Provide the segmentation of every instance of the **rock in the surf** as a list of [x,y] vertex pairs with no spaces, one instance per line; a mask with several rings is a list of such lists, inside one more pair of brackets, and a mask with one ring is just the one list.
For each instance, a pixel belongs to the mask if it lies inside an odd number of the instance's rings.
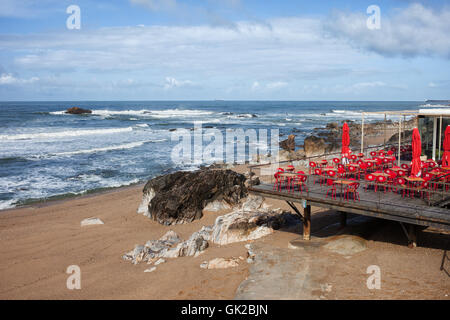
[[70,114],[91,114],[92,112],[92,110],[80,108],[78,107],[73,107],[68,109],[67,109],[65,113]]

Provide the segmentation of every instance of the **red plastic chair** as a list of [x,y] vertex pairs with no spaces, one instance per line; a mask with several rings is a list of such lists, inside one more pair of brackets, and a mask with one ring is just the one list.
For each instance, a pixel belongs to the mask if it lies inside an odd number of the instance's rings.
[[375,157],[376,157],[377,153],[378,152],[373,151],[371,153],[370,151],[370,156]]
[[333,160],[332,160],[336,165],[340,164],[340,159],[338,158],[333,158]]
[[[328,197],[330,190],[331,192],[331,197],[332,199],[336,199],[336,184],[335,184],[333,179],[327,179],[327,184],[328,188],[327,190],[326,197]],[[335,177],[336,173],[335,171],[331,170],[330,169],[327,173],[331,178]]]
[[[322,186],[323,182],[323,173],[321,169],[317,168],[314,171],[314,175],[317,177],[319,177],[319,182]],[[314,185],[317,181],[317,180],[316,178],[314,181]]]
[[346,200],[349,201],[349,195],[352,194],[353,196],[353,200],[356,201],[356,200],[360,201],[360,199],[358,189],[360,185],[360,183],[352,183],[346,188],[345,193]]
[[397,177],[396,181],[397,191],[400,189],[397,187],[400,187],[402,191],[402,197],[406,196],[405,195],[406,189],[406,181],[405,179],[401,177]]
[[317,167],[317,163],[312,161],[310,161],[309,164],[309,173],[310,175],[312,171]]
[[356,161],[357,160],[357,156],[355,154],[351,154],[353,155],[350,155],[350,159],[353,161]]
[[281,168],[280,167],[274,175],[275,181],[273,186],[273,190],[280,191],[281,191],[281,187],[283,182],[284,182],[283,176],[281,176],[281,172],[282,173],[285,171]]
[[374,186],[376,184],[374,183],[376,178],[373,174],[368,174],[365,176],[366,182],[366,187],[365,191],[367,191],[370,185]]
[[348,172],[349,170],[347,177],[356,177],[357,171],[357,167],[353,165],[350,165],[348,168]]
[[377,183],[375,185],[375,192],[377,192],[377,190],[379,187],[383,187],[384,188],[384,192],[386,192],[387,182],[387,178],[385,176],[381,176],[381,175],[376,177],[376,181]]
[[307,193],[308,190],[306,185],[307,177],[304,173],[303,171],[299,171],[295,181],[299,189],[299,192],[302,193],[304,188]]

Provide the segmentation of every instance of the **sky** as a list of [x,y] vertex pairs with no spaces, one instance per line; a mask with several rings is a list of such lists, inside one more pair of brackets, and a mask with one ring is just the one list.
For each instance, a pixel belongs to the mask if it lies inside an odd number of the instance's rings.
[[[299,100],[395,100],[422,101],[428,99],[450,99],[450,1],[369,0],[278,1],[270,0],[94,0],[0,0],[0,101],[55,100],[69,101],[78,100]],[[66,10],[71,4],[80,8],[80,29],[67,27],[75,22]],[[373,28],[373,11],[367,11],[372,4],[380,9],[379,28]]]

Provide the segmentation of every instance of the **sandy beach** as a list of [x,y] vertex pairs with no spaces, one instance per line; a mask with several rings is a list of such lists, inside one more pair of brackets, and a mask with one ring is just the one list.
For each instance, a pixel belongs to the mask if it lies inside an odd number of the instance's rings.
[[[247,251],[242,242],[223,246],[212,245],[199,257],[183,257],[169,260],[155,272],[145,273],[146,263],[135,265],[121,259],[124,253],[151,239],[157,239],[169,230],[175,230],[184,240],[204,225],[212,225],[217,216],[224,212],[207,213],[201,219],[188,224],[164,226],[136,213],[142,194],[142,184],[88,196],[0,212],[0,299],[233,299],[241,283],[251,275],[249,265],[241,262],[236,268],[206,270],[199,267],[202,261],[220,257],[246,257]],[[321,251],[310,253],[309,258],[326,268],[326,273],[319,281],[332,288],[325,293],[311,293],[313,299],[449,299],[450,282],[448,274],[439,270],[445,244],[450,237],[431,230],[423,231],[418,248],[409,249],[397,223],[376,220],[352,223],[344,233],[354,233],[356,229],[367,242],[368,250],[349,257],[343,257],[332,253]],[[263,251],[274,251],[273,261],[264,266],[270,279],[269,272],[275,272],[274,264],[283,269],[283,255],[291,255],[288,242],[299,237],[300,231],[277,230],[273,234],[251,242]],[[331,239],[338,231],[339,216],[334,212],[313,208],[313,238]],[[366,267],[372,264],[379,264],[383,273],[383,290],[368,290],[366,286]],[[66,286],[68,265],[78,265],[81,269],[82,290],[68,290]],[[99,217],[105,224],[81,227],[79,222],[88,217]],[[270,206],[288,209],[285,204],[275,200],[265,200]],[[289,259],[292,267],[292,259],[302,260],[298,251]],[[447,262],[446,271],[450,268]]]

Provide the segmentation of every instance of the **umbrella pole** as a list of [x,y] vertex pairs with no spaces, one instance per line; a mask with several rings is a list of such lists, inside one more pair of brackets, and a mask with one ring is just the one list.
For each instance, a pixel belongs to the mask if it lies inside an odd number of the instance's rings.
[[442,116],[440,116],[439,134],[439,152],[438,156],[439,160],[442,160],[441,151],[441,144],[442,128]]
[[401,150],[401,126],[402,120],[400,115],[398,126],[399,127],[398,142],[398,166],[400,166]]

